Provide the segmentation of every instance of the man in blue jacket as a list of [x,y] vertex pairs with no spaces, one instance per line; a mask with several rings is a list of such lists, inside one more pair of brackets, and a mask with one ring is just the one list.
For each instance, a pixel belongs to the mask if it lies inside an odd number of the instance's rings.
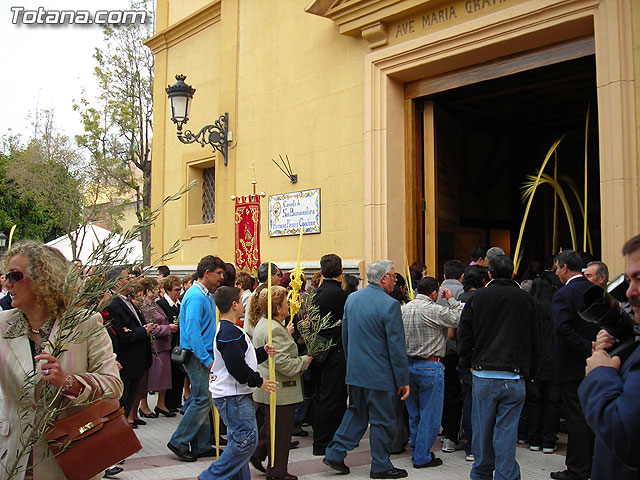
[[[587,360],[587,374],[580,386],[578,392],[587,421],[596,434],[596,441],[590,480],[635,480],[640,478],[640,456],[638,451],[640,444],[640,346],[636,348],[626,361],[621,365],[620,357],[610,357],[604,350],[613,345],[614,339],[603,329],[597,336],[594,353]],[[640,323],[640,234],[626,242],[622,252],[625,259],[625,274],[629,283],[627,294],[629,302],[633,308],[636,322]]]
[[213,456],[215,452],[210,443],[210,424],[208,418],[210,407],[208,388],[209,371],[213,365],[213,343],[216,326],[216,308],[214,298],[210,291],[220,285],[226,265],[219,257],[209,255],[201,258],[196,271],[198,278],[184,295],[180,312],[180,346],[192,353],[184,366],[191,383],[191,402],[167,446],[180,460],[189,462],[196,461],[198,457]]
[[327,448],[323,463],[343,474],[350,473],[344,462],[347,453],[356,447],[370,424],[370,446],[372,459],[370,477],[376,479],[404,478],[408,475],[406,470],[394,468],[389,458],[395,426],[395,416],[393,408],[393,398],[397,393],[404,401],[409,395],[409,382],[403,322],[399,302],[388,295],[393,290],[396,280],[393,263],[388,260],[380,260],[369,265],[367,272],[368,286],[350,295],[345,303],[342,330],[344,352],[347,362],[346,383],[350,386],[349,405],[339,428]]

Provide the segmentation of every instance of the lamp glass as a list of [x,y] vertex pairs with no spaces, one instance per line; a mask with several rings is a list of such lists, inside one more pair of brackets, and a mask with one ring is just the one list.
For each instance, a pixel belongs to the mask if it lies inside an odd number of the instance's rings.
[[181,96],[175,95],[170,98],[171,102],[172,120],[182,123],[187,122],[190,108],[190,99],[188,95]]
[[7,242],[7,238],[6,234],[3,233],[5,232],[0,232],[0,248],[4,248],[5,247]]

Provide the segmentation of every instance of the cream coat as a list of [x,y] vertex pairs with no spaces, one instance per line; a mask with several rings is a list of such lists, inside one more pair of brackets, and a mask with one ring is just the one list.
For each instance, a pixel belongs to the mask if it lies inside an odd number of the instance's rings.
[[[281,323],[274,319],[272,323],[272,343],[276,352],[274,358],[276,374],[276,381],[279,382],[276,398],[276,405],[286,405],[298,403],[303,400],[301,373],[307,369],[309,364],[307,355],[299,356],[297,346],[291,335]],[[268,338],[268,318],[262,318],[255,327],[252,341],[255,347],[266,345]],[[253,394],[255,402],[269,404],[269,395],[258,388]],[[263,378],[269,378],[268,360],[258,365],[258,371]]]
[[[0,456],[7,452],[1,462],[0,479],[7,478],[6,468],[13,463],[21,442],[23,428],[32,421],[33,415],[27,414],[26,418],[20,419],[20,398],[25,376],[34,370],[28,338],[24,336],[11,339],[4,338],[4,334],[10,326],[19,319],[19,310],[0,311]],[[123,385],[120,379],[111,342],[102,321],[101,314],[96,314],[80,325],[79,330],[87,332],[95,328],[95,332],[88,341],[70,344],[67,351],[61,354],[60,363],[63,371],[73,374],[85,387],[78,399],[73,399],[71,403],[80,403],[108,392],[110,396],[118,398],[122,395]],[[61,480],[65,479],[54,458],[50,456],[47,444],[43,442],[33,447],[34,480]],[[23,405],[34,405],[34,390],[32,387],[23,401]],[[60,414],[60,418],[76,413],[80,407],[65,410]],[[42,382],[41,368],[36,368],[35,384]],[[27,456],[22,461],[23,472],[15,479],[23,480]],[[56,322],[51,333],[52,339],[58,326]],[[28,428],[24,434],[30,433]],[[96,479],[102,478],[99,474]]]

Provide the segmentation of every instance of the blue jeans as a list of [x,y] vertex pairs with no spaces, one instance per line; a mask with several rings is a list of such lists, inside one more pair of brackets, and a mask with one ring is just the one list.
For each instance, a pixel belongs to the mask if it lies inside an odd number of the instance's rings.
[[249,459],[257,447],[258,435],[255,413],[251,394],[225,397],[214,399],[214,403],[223,421],[227,426],[227,446],[219,459],[211,464],[197,479],[202,480],[250,480]]
[[170,443],[183,452],[188,451],[191,444],[191,452],[197,454],[211,449],[210,438],[211,427],[208,416],[211,410],[208,387],[209,370],[193,355],[184,366],[191,382],[191,396],[192,400],[171,439]]
[[326,458],[331,461],[340,462],[346,457],[346,453],[357,447],[369,424],[371,425],[369,439],[372,459],[371,472],[383,472],[394,468],[389,458],[391,442],[396,429],[396,419],[393,407],[393,397],[397,393],[373,390],[349,385],[349,404],[341,423],[332,440],[326,449]]
[[181,414],[184,415],[184,414],[188,408],[191,403],[192,397],[190,392],[189,394],[183,405],[180,410]]
[[[493,379],[481,378],[473,375],[473,403],[472,407],[473,443],[472,447],[475,460],[470,475],[471,480],[493,479],[498,480],[515,480],[520,479],[520,470],[516,458],[516,450],[518,423],[526,395],[525,381],[521,379],[515,380]],[[492,475],[495,468],[495,477]]]
[[414,464],[421,465],[429,463],[432,459],[431,448],[437,436],[441,422],[444,396],[444,366],[438,361],[415,360],[409,359],[410,394],[405,403],[409,414],[410,436],[410,444]]

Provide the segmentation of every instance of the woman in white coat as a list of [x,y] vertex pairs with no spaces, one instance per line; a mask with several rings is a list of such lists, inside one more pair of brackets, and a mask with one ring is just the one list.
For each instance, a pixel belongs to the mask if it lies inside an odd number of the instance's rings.
[[2,271],[6,273],[8,289],[12,296],[12,309],[0,313],[0,478],[8,478],[17,471],[15,479],[60,480],[66,479],[45,441],[41,440],[22,455],[18,455],[31,433],[37,401],[36,395],[45,381],[61,391],[58,401],[69,407],[61,411],[58,419],[74,414],[89,401],[105,396],[120,398],[123,389],[111,343],[99,313],[87,318],[78,325],[76,339],[66,345],[67,350],[56,358],[49,354],[50,348],[46,341],[55,338],[61,316],[67,307],[68,300],[63,296],[63,285],[70,265],[58,250],[33,241],[28,241],[15,246],[4,255]]

